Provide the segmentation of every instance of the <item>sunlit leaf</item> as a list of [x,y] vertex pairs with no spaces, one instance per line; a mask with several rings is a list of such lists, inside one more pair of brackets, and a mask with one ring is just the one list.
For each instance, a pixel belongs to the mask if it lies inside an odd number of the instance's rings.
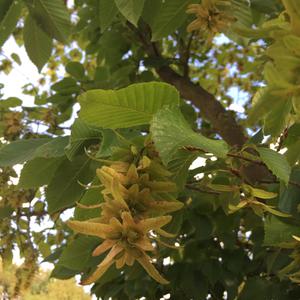
[[126,128],[144,124],[148,124],[151,120],[153,115],[164,105],[179,104],[179,96],[177,90],[168,84],[155,82],[134,84],[126,88],[115,91],[116,90],[91,90],[79,96],[79,101],[81,105],[81,110],[79,116],[81,119],[89,124],[113,129],[118,128]]

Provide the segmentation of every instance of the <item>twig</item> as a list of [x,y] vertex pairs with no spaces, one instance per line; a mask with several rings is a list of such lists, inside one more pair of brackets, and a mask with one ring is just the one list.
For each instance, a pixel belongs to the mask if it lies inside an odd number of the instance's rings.
[[[260,183],[268,184],[281,183],[277,180],[272,180],[274,181],[268,180],[261,180]],[[299,188],[300,188],[300,183],[293,181],[289,181],[288,184],[291,185],[295,186]]]
[[288,129],[290,128],[285,128],[285,129],[281,136],[280,137],[277,149],[276,150],[278,153],[282,148],[283,144],[288,135]]
[[220,193],[215,191],[211,191],[202,189],[198,187],[196,187],[190,184],[186,184],[185,186],[187,186],[185,187],[191,190],[194,190],[199,192],[211,194],[216,195],[220,195]]
[[239,154],[228,153],[227,156],[240,159],[243,160],[256,164],[261,165],[266,165],[263,162],[254,160],[238,155]]

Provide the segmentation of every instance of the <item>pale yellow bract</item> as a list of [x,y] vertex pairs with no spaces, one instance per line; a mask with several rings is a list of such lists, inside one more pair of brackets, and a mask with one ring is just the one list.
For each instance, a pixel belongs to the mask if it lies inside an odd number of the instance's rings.
[[[88,278],[82,281],[82,284],[90,284],[96,281],[114,264],[118,270],[126,265],[131,266],[136,260],[152,278],[162,284],[169,283],[156,269],[152,263],[152,259],[147,253],[156,251],[157,244],[168,247],[177,248],[174,244],[170,245],[160,238],[174,238],[174,234],[166,232],[162,227],[169,223],[173,217],[166,214],[183,208],[183,203],[173,198],[177,190],[176,185],[168,178],[172,175],[161,163],[152,147],[147,153],[155,157],[150,158],[146,155],[138,156],[137,151],[130,153],[136,157],[135,161],[102,161],[107,164],[98,169],[96,173],[103,187],[102,191],[104,202],[92,207],[101,207],[101,213],[98,217],[84,221],[68,220],[67,225],[76,232],[101,238],[103,242],[94,249],[92,256],[98,256],[108,251],[107,255]],[[80,208],[91,208],[78,203]],[[167,200],[162,199],[168,192]]]
[[79,233],[96,236],[105,240],[93,251],[93,256],[97,256],[109,250],[110,250],[105,259],[98,265],[96,270],[92,275],[82,282],[82,284],[90,284],[100,278],[107,270],[111,265],[115,263],[117,268],[122,268],[125,264],[131,267],[136,259],[139,262],[151,277],[162,284],[168,284],[167,280],[163,278],[151,263],[151,259],[146,253],[146,251],[154,251],[155,249],[151,242],[149,235],[150,231],[159,230],[163,226],[170,222],[172,216],[164,216],[146,219],[136,222],[134,220],[129,212],[123,212],[120,221],[116,218],[112,218],[108,224],[97,223],[86,221],[68,221],[67,223],[70,228]]

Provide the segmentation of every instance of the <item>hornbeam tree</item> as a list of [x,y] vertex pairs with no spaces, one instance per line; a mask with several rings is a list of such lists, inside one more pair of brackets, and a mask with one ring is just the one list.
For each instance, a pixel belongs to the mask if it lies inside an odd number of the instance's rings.
[[[5,53],[3,46],[9,38],[25,49],[27,54],[40,73],[39,82],[27,81],[23,88],[24,99],[0,94],[0,249],[2,274],[11,267],[14,250],[19,250],[24,262],[15,272],[14,287],[1,296],[10,299],[22,296],[29,289],[41,262],[52,263],[54,267],[51,276],[62,281],[79,275],[81,285],[91,285],[91,293],[99,299],[126,300],[138,299],[291,300],[300,298],[300,68],[300,0],[74,0],[0,0],[0,71],[13,81],[10,70],[26,68],[17,53]],[[25,102],[28,97],[34,98],[34,106]]]

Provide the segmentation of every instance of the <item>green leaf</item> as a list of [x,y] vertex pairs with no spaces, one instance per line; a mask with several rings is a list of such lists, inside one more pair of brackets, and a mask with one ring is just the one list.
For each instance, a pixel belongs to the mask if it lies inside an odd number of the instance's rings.
[[[98,53],[100,59],[105,59],[105,66],[109,66],[111,68],[117,65],[116,72],[118,73],[119,64],[125,54],[130,49],[128,42],[125,38],[124,34],[119,30],[118,31],[116,27],[112,26],[111,30],[107,30],[101,36],[97,45],[97,48],[93,51]],[[111,88],[110,86],[104,85],[107,88]],[[120,69],[124,68],[121,67]],[[111,80],[111,78],[108,79]]]
[[3,206],[5,207],[0,207],[0,220],[11,216],[14,210],[12,207],[8,206]]
[[66,71],[72,76],[78,80],[80,80],[84,79],[85,75],[85,70],[82,64],[78,62],[69,62],[66,66]]
[[31,60],[36,66],[40,72],[43,67],[47,62],[51,54],[52,48],[52,41],[50,37],[40,28],[32,17],[28,16],[26,19],[23,31],[24,46],[28,55]]
[[51,86],[51,89],[63,95],[69,95],[74,93],[78,93],[80,91],[80,87],[78,86],[76,81],[73,78],[67,77],[57,82]]
[[34,158],[36,149],[44,144],[45,144],[51,141],[51,139],[49,138],[40,138],[42,139],[38,139],[22,140],[16,141],[4,146],[0,149],[0,166],[14,166],[12,165],[23,163],[23,162]]
[[282,244],[293,241],[292,235],[300,236],[300,227],[295,225],[285,223],[276,217],[272,216],[269,216],[265,221],[264,228],[265,232],[264,243],[265,246],[279,246]]
[[0,8],[1,6],[0,15],[0,22],[2,21],[10,7],[10,6],[12,3],[12,1],[10,0],[0,0]]
[[190,153],[186,151],[182,150],[180,152],[180,149],[168,164],[168,168],[171,173],[172,171],[172,180],[176,183],[180,190],[181,189],[183,188],[186,182],[186,179],[188,175],[188,171],[190,166],[195,159],[196,159],[198,155],[194,153]]
[[287,152],[285,154],[287,159],[291,166],[293,166],[300,158],[300,151],[299,153],[300,145],[300,139],[289,145]]
[[42,263],[44,262],[48,262],[55,263],[59,258],[64,248],[64,246],[62,246],[62,247],[54,249],[51,254],[43,259]]
[[65,155],[65,148],[68,144],[69,140],[69,136],[64,136],[66,137],[62,137],[52,138],[49,142],[42,145],[36,149],[35,153],[35,157],[40,157],[49,158],[56,157],[60,157]]
[[281,133],[287,126],[290,116],[290,112],[292,108],[292,103],[291,99],[286,99],[283,97],[285,101],[277,103],[272,104],[272,109],[268,115],[266,116],[264,124],[264,134],[267,135],[277,136],[281,134]]
[[58,94],[55,94],[46,99],[46,101],[54,104],[58,104],[59,105],[64,104],[70,101],[71,99],[72,101],[72,96],[68,95],[61,95],[57,93]]
[[289,88],[293,88],[293,85],[284,77],[284,73],[280,72],[276,66],[271,62],[267,62],[264,67],[264,77],[265,79],[268,83],[271,88],[273,87],[275,88],[284,90]]
[[118,11],[117,6],[116,6],[114,1],[110,0],[101,0],[99,3],[99,15],[101,32],[104,32],[111,24]]
[[214,225],[212,221],[212,219],[205,215],[200,215],[193,213],[192,212],[189,216],[189,221],[190,219],[192,223],[195,228],[195,234],[198,240],[205,240],[209,239],[212,235],[214,230]]
[[[152,20],[151,24],[149,24],[152,30],[152,41],[156,41],[174,32],[177,28],[181,26],[186,19],[188,15],[186,13],[187,6],[194,1],[188,0],[167,0],[162,2],[159,8],[154,13],[155,15]],[[147,13],[153,14],[152,9]]]
[[54,175],[51,181],[48,186],[46,193],[46,198],[48,205],[48,211],[50,214],[55,212],[61,209],[69,207],[75,204],[76,201],[79,201],[83,193],[85,188],[80,185],[79,182],[84,183],[89,183],[92,179],[95,174],[95,170],[91,168],[91,163],[90,159],[85,156],[77,157],[76,161],[72,162],[66,160],[59,166]]
[[21,173],[20,180],[18,186],[21,188],[36,188],[48,184],[52,178],[56,170],[62,161],[62,158],[53,158],[49,159],[43,158],[36,158],[31,161],[28,161],[24,166]]
[[288,184],[291,171],[291,168],[284,155],[281,154],[273,150],[268,148],[263,148],[261,147],[257,149],[262,160],[272,172],[275,176],[282,180],[284,183]]
[[[100,187],[98,188],[92,187],[85,192],[83,196],[80,200],[79,203],[87,206],[100,204],[103,200],[103,196],[101,192],[101,188]],[[101,208],[95,208],[91,209],[81,208],[77,206],[75,209],[74,213],[74,217],[78,220],[87,220],[93,218],[99,217],[100,216]],[[98,178],[95,178],[92,183],[93,186],[96,186],[100,184]]]
[[265,1],[257,0],[251,0],[251,7],[258,11],[265,13],[270,13],[270,11],[276,11],[276,5],[278,5],[278,4],[277,0],[263,0]]
[[96,246],[101,242],[98,238],[81,236],[75,240],[71,243],[67,245],[67,246],[63,251],[61,255],[59,260],[58,265],[65,267],[72,270],[76,270],[80,271],[80,270],[84,269],[87,263],[91,257],[92,252]]
[[66,268],[62,266],[58,265],[57,264],[51,273],[50,278],[55,278],[65,280],[65,279],[69,279],[75,276],[78,272],[78,271]]
[[115,147],[124,147],[127,141],[137,137],[140,136],[140,131],[136,130],[126,129],[121,129],[117,131],[115,130],[107,129],[103,129],[101,130],[102,134],[102,139],[99,151],[97,152],[96,157],[100,158],[105,157],[111,156]]
[[149,83],[144,83],[134,84],[126,88],[115,91],[116,90],[91,90],[79,96],[79,101],[81,105],[81,110],[79,116],[82,120],[92,125],[113,129],[120,128],[126,128],[149,123],[156,112],[165,105],[173,104],[178,105],[179,103],[179,95],[177,90],[170,85],[163,83],[151,82]]
[[86,123],[79,119],[76,119],[71,129],[71,136],[68,144],[65,150],[67,157],[71,160],[77,155],[80,153],[84,152],[84,147],[86,147],[93,143],[99,143],[99,142],[101,138],[101,131],[95,128],[90,127]]
[[50,245],[47,243],[43,241],[40,241],[38,244],[38,248],[43,258],[44,257],[48,257],[51,253]]
[[63,1],[59,0],[24,0],[29,9],[30,15],[34,18],[36,22],[49,36],[54,38],[61,42],[65,43],[68,38],[70,32],[71,26],[69,13]]
[[[298,214],[299,216],[298,206],[300,203],[300,189],[298,186],[291,184],[287,185],[289,186],[284,186],[279,199],[278,206],[281,211],[291,214],[295,216]],[[292,182],[300,183],[300,169],[297,165],[292,171],[290,178]]]
[[114,0],[117,7],[123,16],[129,21],[136,26],[137,26],[137,23],[142,13],[144,5],[145,0]]
[[19,65],[23,64],[22,63],[19,55],[15,53],[13,53],[12,52],[11,57],[14,61],[15,62]]
[[225,158],[228,151],[228,146],[224,141],[214,140],[207,138],[199,133],[194,132],[182,115],[178,108],[170,107],[165,107],[156,114],[154,115],[151,126],[151,131],[153,139],[163,161],[166,164],[172,160],[181,148],[189,146],[198,148],[206,152],[213,153],[218,157]]
[[118,136],[114,130],[108,129],[103,129],[102,132],[102,139],[99,151],[97,152],[96,157],[100,157],[99,158],[103,157],[107,157],[111,155],[112,153],[113,147],[119,146],[120,144],[119,136]]
[[145,2],[143,11],[142,16],[143,20],[150,25],[151,28],[153,24],[155,19],[158,15],[162,5],[162,1],[160,0],[146,0]]
[[10,97],[8,98],[0,101],[0,108],[4,108],[4,109],[20,106],[22,105],[22,100],[18,99],[20,98],[14,97]]
[[253,278],[248,278],[243,289],[240,294],[238,298],[240,300],[251,300],[255,299],[260,300],[271,299],[275,299],[269,294],[272,290],[272,283],[269,281],[260,277],[251,277]]
[[269,113],[270,113],[270,103],[272,103],[272,105],[279,103],[285,100],[283,97],[272,95],[269,89],[267,88],[260,88],[255,94],[252,101],[253,105],[249,112],[247,122],[248,120],[249,125],[252,125],[256,123],[263,118]]
[[[15,1],[10,1],[10,6],[5,8],[7,8],[6,12],[4,12],[4,7],[1,7],[1,11],[0,16],[1,14],[2,16],[0,24],[0,48],[1,48],[10,35],[14,30],[21,15],[21,13],[23,6],[23,2],[20,0],[13,0]],[[2,13],[2,8],[4,13],[3,14]]]

